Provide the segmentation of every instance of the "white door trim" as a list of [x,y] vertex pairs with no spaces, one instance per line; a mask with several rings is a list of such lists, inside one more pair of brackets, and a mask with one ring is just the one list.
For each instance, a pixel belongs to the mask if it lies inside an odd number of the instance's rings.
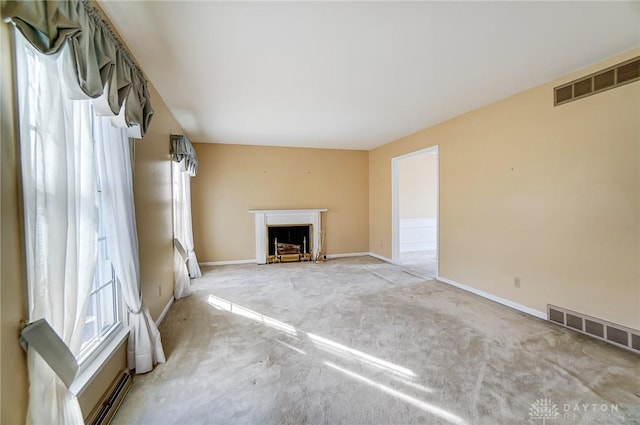
[[436,182],[437,223],[436,244],[436,256],[437,260],[436,269],[436,276],[438,275],[440,258],[439,251],[440,227],[439,191],[440,187],[439,158],[439,146],[435,145],[430,147],[392,158],[391,162],[392,184],[392,263],[398,263],[400,258],[400,243],[399,239],[400,231],[399,196],[399,170],[400,160],[416,156],[435,152],[437,157],[436,166],[437,181]]

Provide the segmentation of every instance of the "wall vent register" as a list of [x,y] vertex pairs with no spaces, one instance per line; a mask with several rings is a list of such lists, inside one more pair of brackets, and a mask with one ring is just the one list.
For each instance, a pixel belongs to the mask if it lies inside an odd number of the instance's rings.
[[554,107],[614,88],[640,80],[640,56],[604,69],[554,88]]
[[621,347],[640,354],[640,331],[629,328],[587,315],[563,308],[552,305],[548,305],[548,317],[550,321],[617,346]]
[[108,425],[117,411],[125,397],[131,387],[134,378],[128,370],[124,370],[122,374],[115,379],[92,412],[91,412],[86,420],[86,425]]

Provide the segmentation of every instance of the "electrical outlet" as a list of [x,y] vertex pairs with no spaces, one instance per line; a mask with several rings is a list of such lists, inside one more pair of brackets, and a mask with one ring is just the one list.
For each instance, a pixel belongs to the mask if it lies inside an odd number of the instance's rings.
[[514,285],[516,288],[520,288],[521,284],[520,286],[520,278],[516,277],[515,279],[514,277]]

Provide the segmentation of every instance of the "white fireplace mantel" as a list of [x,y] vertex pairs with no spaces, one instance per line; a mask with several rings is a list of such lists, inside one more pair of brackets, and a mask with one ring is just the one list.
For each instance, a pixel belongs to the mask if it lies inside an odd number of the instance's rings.
[[256,263],[261,264],[266,264],[267,260],[267,242],[268,234],[267,230],[268,226],[285,225],[311,225],[311,250],[312,258],[317,258],[320,250],[321,230],[321,213],[329,210],[327,209],[295,209],[291,210],[250,210],[249,212],[255,214]]

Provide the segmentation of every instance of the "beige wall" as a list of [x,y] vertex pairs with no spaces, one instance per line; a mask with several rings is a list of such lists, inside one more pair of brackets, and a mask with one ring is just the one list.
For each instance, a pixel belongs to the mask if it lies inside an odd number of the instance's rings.
[[[640,83],[634,83],[558,107],[553,106],[553,86],[640,54],[639,49],[611,60],[487,106],[381,147],[370,152],[370,251],[389,257],[391,252],[391,158],[433,145],[439,145],[440,167],[440,275],[453,280],[541,311],[546,311],[546,303],[552,303],[635,328],[640,329]],[[521,289],[514,288],[514,277],[521,278]]]
[[153,86],[149,84],[151,99],[155,113],[148,131],[144,138],[135,142],[134,179],[134,195],[140,256],[141,290],[142,296],[154,319],[157,319],[173,296],[173,243],[171,166],[169,149],[171,133],[184,134],[182,130],[173,117],[168,108]]
[[26,319],[26,298],[23,235],[21,213],[19,206],[20,195],[18,181],[18,166],[17,135],[15,123],[15,93],[13,81],[12,48],[10,26],[0,22],[0,54],[1,58],[0,79],[1,105],[1,154],[0,176],[1,182],[1,222],[0,271],[1,275],[0,290],[0,315],[1,319],[0,340],[0,423],[5,424],[25,423],[27,403],[27,386],[26,357],[19,344],[20,321]]
[[247,211],[251,209],[277,209],[328,208],[329,212],[323,213],[323,228],[326,232],[324,252],[328,254],[362,252],[368,252],[368,153],[364,151],[268,147],[197,143],[195,147],[199,158],[199,173],[192,181],[192,207],[195,249],[200,262],[208,262],[255,259],[255,237],[254,216]]
[[400,219],[424,218],[435,218],[437,215],[437,155],[434,153],[425,153],[418,155],[404,158],[399,161],[398,171],[399,185],[399,215]]
[[127,360],[127,340],[115,351],[111,358],[94,378],[89,388],[79,395],[78,400],[86,422],[87,417],[98,407],[98,404],[115,379],[120,377],[122,373],[126,368]]

